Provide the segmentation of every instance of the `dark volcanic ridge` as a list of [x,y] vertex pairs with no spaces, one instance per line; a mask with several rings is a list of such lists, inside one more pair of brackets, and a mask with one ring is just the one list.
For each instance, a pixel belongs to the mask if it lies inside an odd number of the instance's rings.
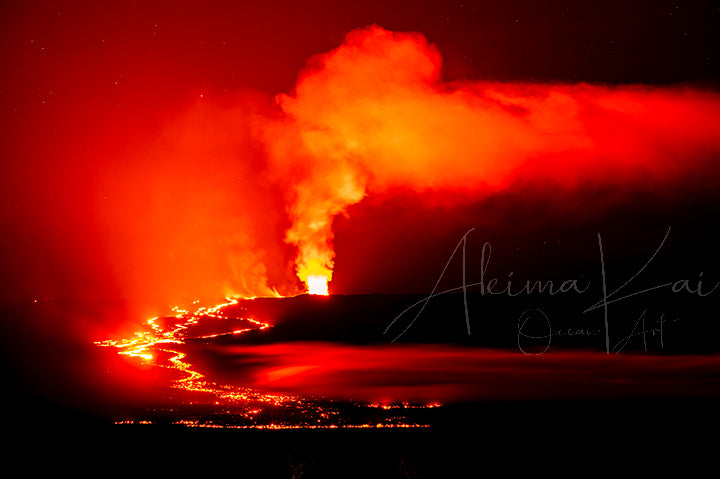
[[490,295],[470,290],[466,296],[456,292],[434,295],[337,295],[323,296],[305,295],[283,298],[260,298],[245,300],[224,310],[228,316],[248,317],[271,324],[270,329],[216,339],[224,343],[261,344],[289,341],[328,341],[355,344],[415,343],[428,344],[450,344],[489,348],[499,348],[530,352],[560,348],[578,348],[610,352],[649,352],[667,354],[698,354],[720,352],[720,324],[709,320],[715,305],[709,298],[671,297],[662,292],[653,292],[608,306],[607,324],[602,305],[589,312],[583,312],[602,299],[591,293],[573,294]]

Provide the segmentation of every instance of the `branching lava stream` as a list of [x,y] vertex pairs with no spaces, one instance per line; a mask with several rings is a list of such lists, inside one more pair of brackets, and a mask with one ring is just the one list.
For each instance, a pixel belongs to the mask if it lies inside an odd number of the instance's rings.
[[236,317],[223,311],[230,306],[239,307],[239,299],[227,298],[227,302],[209,307],[201,307],[196,300],[190,308],[172,307],[174,316],[149,318],[146,323],[146,328],[127,339],[96,341],[97,346],[116,348],[119,354],[137,358],[147,365],[168,370],[174,378],[170,383],[170,388],[182,391],[180,400],[173,395],[170,399],[180,404],[164,409],[148,408],[142,416],[116,420],[116,424],[163,424],[170,423],[190,427],[278,429],[319,428],[420,427],[428,426],[409,420],[406,413],[437,406],[412,403],[382,404],[268,393],[239,385],[218,383],[207,378],[188,357],[183,348],[189,341],[207,340],[271,328],[270,324],[247,317]]

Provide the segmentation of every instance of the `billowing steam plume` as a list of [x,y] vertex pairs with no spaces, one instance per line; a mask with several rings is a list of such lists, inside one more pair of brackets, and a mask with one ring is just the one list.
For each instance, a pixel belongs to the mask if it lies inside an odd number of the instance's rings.
[[597,185],[629,191],[639,188],[659,190],[682,174],[702,174],[717,161],[720,148],[720,94],[688,87],[625,86],[472,82],[447,83],[441,77],[441,54],[419,34],[389,32],[376,26],[351,32],[339,48],[311,59],[292,92],[272,98],[244,91],[223,105],[205,100],[165,131],[161,138],[109,171],[99,210],[107,232],[105,244],[122,290],[174,301],[222,293],[242,296],[289,295],[309,290],[324,294],[332,277],[335,259],[333,221],[368,196],[383,198],[406,192],[451,206],[458,199],[474,201],[494,192],[513,191],[517,184],[567,190]]
[[588,182],[615,184],[662,182],[693,163],[708,161],[720,148],[720,97],[715,93],[680,87],[490,83],[484,82],[448,84],[441,79],[441,56],[420,34],[394,33],[375,26],[351,32],[338,49],[313,58],[291,94],[275,98],[285,116],[260,127],[269,152],[269,167],[273,176],[286,184],[287,209],[292,223],[284,240],[297,247],[296,274],[314,292],[325,292],[334,267],[333,219],[368,195],[403,188],[415,191],[459,191],[480,195],[508,187],[517,180],[550,182],[569,188]]

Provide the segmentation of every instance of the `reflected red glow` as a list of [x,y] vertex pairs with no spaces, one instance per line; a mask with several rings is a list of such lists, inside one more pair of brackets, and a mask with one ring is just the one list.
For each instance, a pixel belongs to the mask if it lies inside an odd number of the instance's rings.
[[[332,405],[332,400],[346,401],[359,407],[368,407],[388,411],[436,407],[444,403],[491,400],[526,400],[613,397],[679,397],[716,396],[720,390],[720,356],[608,355],[601,351],[560,351],[537,355],[527,355],[519,352],[460,347],[449,345],[408,345],[386,344],[369,346],[311,342],[233,345],[205,344],[202,350],[219,353],[223,360],[211,367],[198,365],[194,358],[181,352],[183,344],[202,338],[213,338],[269,328],[266,323],[249,320],[249,327],[193,337],[187,334],[193,326],[217,318],[230,321],[219,309],[237,303],[231,302],[214,308],[202,309],[193,313],[177,309],[178,323],[166,329],[160,328],[158,317],[148,321],[150,333],[138,332],[133,339],[98,343],[118,348],[118,353],[136,357],[151,365],[169,369],[176,373],[172,386],[183,391],[202,394],[205,402],[223,407],[236,406],[246,420],[261,417],[269,407],[292,408],[300,414],[294,421],[284,423],[288,428],[308,423],[307,418],[320,418],[321,423],[312,426],[332,427],[342,424],[342,417]],[[282,427],[280,423],[257,422],[238,426]],[[409,424],[401,421],[393,423],[397,426]],[[317,402],[320,397],[331,403]]]
[[570,399],[609,397],[694,397],[720,394],[720,355],[695,356],[609,355],[601,351],[560,351],[538,355],[526,355],[521,352],[458,347],[449,345],[393,345],[359,346],[328,343],[284,343],[258,346],[223,347],[228,369],[243,370],[242,378],[250,378],[254,387],[286,394],[308,394],[369,401],[373,406],[388,409],[420,403],[425,408],[460,401]]

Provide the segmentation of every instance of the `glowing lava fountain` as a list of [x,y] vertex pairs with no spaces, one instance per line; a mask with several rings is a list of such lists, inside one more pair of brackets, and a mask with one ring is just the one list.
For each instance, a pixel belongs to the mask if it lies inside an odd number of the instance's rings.
[[307,279],[308,293],[314,295],[329,295],[327,280],[327,276],[321,275],[310,275]]

